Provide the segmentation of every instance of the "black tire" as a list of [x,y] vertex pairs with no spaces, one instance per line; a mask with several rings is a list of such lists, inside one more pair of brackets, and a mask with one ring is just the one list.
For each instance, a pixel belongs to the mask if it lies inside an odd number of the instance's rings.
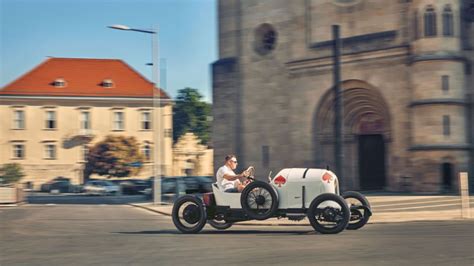
[[194,196],[189,195],[185,195],[177,199],[173,206],[172,213],[172,219],[177,229],[183,233],[196,233],[200,232],[206,223],[207,217],[202,201],[198,198]]
[[224,230],[230,228],[233,224],[234,223],[223,221],[213,220],[209,220],[208,223],[211,226],[216,229],[220,230]]
[[252,219],[260,220],[264,220],[269,218],[273,216],[277,210],[278,206],[278,200],[277,195],[275,191],[271,185],[267,183],[259,181],[255,181],[250,183],[246,186],[242,192],[241,197],[241,202],[242,208],[247,215]]
[[[370,208],[370,204],[366,197],[360,193],[355,191],[347,191],[342,194],[342,196],[346,201],[351,212],[351,215],[349,223],[347,227],[348,230],[356,230],[364,226],[369,220],[371,213],[364,209],[366,208]],[[357,202],[353,202],[354,198]],[[357,208],[358,207],[366,207],[364,208]]]
[[[346,202],[342,197],[336,194],[328,193],[324,193],[315,198],[311,203],[307,214],[310,222],[314,229],[318,232],[324,234],[335,234],[340,232],[344,230],[348,225],[350,216],[350,212]],[[328,206],[321,206],[321,203],[329,201],[337,203],[338,207]]]

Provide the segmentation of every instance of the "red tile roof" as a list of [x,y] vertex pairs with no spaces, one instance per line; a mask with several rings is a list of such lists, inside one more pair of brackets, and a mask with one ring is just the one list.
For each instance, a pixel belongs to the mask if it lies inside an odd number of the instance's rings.
[[[154,85],[127,64],[121,60],[113,59],[57,58],[49,58],[38,66],[6,86],[0,90],[0,95],[17,95],[40,96],[76,96],[99,97],[152,97]],[[54,81],[58,79],[63,79],[66,83],[66,87],[54,87]],[[114,87],[108,88],[102,86],[103,80],[112,80]],[[155,88],[161,98],[170,98],[163,91]]]

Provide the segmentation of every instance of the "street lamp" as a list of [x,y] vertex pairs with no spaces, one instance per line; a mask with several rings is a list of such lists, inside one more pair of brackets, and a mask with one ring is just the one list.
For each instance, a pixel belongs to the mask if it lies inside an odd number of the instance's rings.
[[[157,88],[161,90],[160,85],[159,64],[159,59],[158,61],[159,54],[158,29],[140,29],[132,28],[128,26],[124,25],[120,25],[116,25],[106,26],[112,29],[128,31],[132,31],[150,34],[152,35],[152,80],[155,84]],[[161,143],[156,132],[154,132],[153,137],[156,147],[153,158],[154,162],[153,164],[154,190],[154,204],[161,202],[161,177],[163,174],[162,168],[163,164],[162,162],[162,158],[164,154]],[[153,113],[157,115],[153,115],[155,128],[158,130],[159,134],[163,134],[161,126],[162,121],[156,122],[161,116],[160,95],[158,95],[158,108],[156,108],[157,102],[155,94],[156,90],[153,87],[153,98],[152,102],[153,106]],[[161,163],[157,164],[157,158],[161,153],[160,162]]]

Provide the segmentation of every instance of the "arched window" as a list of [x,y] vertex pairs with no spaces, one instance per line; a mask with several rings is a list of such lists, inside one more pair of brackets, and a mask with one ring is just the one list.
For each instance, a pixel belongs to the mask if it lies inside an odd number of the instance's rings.
[[425,11],[424,18],[424,32],[425,37],[432,37],[437,35],[436,13],[434,7],[432,6],[428,6]]
[[453,13],[450,5],[446,5],[444,8],[442,18],[443,16],[443,36],[454,36],[453,14]]

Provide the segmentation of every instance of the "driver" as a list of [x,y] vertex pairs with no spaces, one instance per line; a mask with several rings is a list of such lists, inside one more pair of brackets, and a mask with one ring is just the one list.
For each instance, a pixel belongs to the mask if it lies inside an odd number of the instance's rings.
[[238,163],[235,155],[227,155],[225,158],[225,164],[219,168],[216,174],[217,185],[221,191],[228,192],[239,193],[246,187],[246,181],[243,182],[240,180],[250,175],[249,174],[248,171],[244,171],[240,174],[235,174],[234,170]]

